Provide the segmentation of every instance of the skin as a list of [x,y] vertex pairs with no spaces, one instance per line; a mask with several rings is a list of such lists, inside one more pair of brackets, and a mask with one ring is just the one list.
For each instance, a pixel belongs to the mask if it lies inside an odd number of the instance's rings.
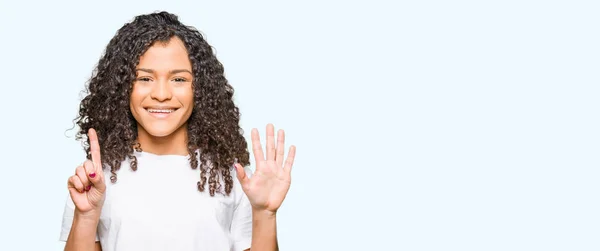
[[[130,99],[130,109],[138,124],[138,141],[146,152],[162,155],[187,155],[187,122],[192,112],[194,103],[192,85],[193,77],[191,64],[186,50],[182,41],[175,37],[167,43],[156,43],[143,54],[136,69],[136,77]],[[260,137],[257,128],[251,131],[252,146],[256,170],[251,178],[247,177],[242,166],[236,163],[236,175],[252,206],[253,223],[252,242],[252,250],[278,250],[276,230],[276,213],[285,198],[291,183],[291,172],[296,150],[294,146],[289,147],[288,156],[284,161],[285,131],[279,130],[275,140],[274,125],[268,124],[266,128],[266,145],[264,153],[260,141]],[[84,162],[68,180],[68,187],[75,206],[73,225],[64,250],[102,250],[99,242],[94,241],[106,190],[101,160],[101,154],[97,136],[94,128],[88,131],[92,159]],[[167,118],[158,118],[149,113],[147,108],[158,108],[165,107],[176,109]]]

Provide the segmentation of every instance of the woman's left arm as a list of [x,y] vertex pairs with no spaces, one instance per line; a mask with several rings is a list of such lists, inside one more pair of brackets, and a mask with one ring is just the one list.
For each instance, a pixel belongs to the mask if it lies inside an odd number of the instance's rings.
[[266,152],[266,159],[263,152],[258,132],[255,128],[251,133],[253,152],[256,163],[256,170],[252,176],[248,177],[240,164],[235,164],[238,179],[252,207],[252,232],[251,251],[273,251],[278,250],[276,223],[276,213],[285,198],[291,183],[291,171],[295,156],[296,149],[294,145],[290,147],[287,158],[284,163],[284,148],[285,134],[283,130],[278,130],[277,141],[277,146],[275,143],[274,128],[272,124],[267,124]]
[[252,251],[259,250],[279,250],[278,247],[276,225],[276,214],[266,211],[261,211],[253,210],[252,229],[252,242],[251,246]]

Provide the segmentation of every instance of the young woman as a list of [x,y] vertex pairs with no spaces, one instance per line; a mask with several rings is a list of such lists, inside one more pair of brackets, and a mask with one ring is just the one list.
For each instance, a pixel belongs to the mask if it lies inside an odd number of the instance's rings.
[[290,185],[290,174],[295,154],[295,147],[291,146],[284,162],[284,132],[279,129],[276,139],[273,124],[266,127],[266,147],[264,152],[256,129],[252,129],[251,136],[256,171],[251,175],[249,168],[249,152],[239,124],[239,111],[232,100],[233,90],[224,76],[223,66],[216,58],[211,48],[198,31],[179,22],[177,16],[164,12],[138,16],[130,23],[123,26],[109,43],[89,82],[88,94],[82,101],[76,122],[80,128],[77,139],[88,138],[84,147],[88,158],[68,180],[69,197],[64,212],[61,240],[66,241],[65,250],[178,250],[277,250],[276,213],[286,195]]

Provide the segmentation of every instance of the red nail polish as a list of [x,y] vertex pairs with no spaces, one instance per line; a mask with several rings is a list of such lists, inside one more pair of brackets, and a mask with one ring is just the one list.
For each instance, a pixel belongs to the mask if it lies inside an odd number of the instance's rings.
[[91,185],[89,185],[84,189],[87,191],[89,191],[91,189]]
[[95,174],[97,173],[93,172],[88,175],[92,178],[93,178],[97,175]]

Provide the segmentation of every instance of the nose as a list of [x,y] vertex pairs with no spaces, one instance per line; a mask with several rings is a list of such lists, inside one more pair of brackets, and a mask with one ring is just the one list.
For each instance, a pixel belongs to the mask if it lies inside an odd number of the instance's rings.
[[170,100],[172,97],[172,93],[171,88],[168,82],[169,81],[162,80],[161,81],[157,81],[151,93],[151,98],[158,101],[162,102],[163,101]]

